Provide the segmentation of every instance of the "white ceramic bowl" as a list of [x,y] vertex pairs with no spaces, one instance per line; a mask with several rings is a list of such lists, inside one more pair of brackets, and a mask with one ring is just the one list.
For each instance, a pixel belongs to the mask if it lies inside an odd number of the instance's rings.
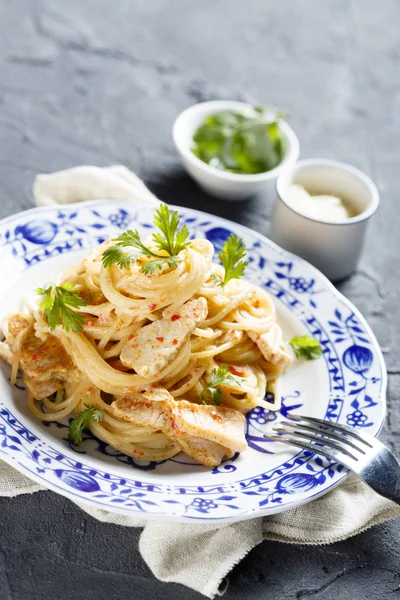
[[175,145],[181,157],[183,164],[188,172],[195,180],[201,188],[213,196],[227,200],[241,200],[254,194],[262,187],[269,186],[271,192],[275,187],[276,179],[283,169],[294,164],[297,160],[299,155],[299,142],[297,136],[288,124],[284,120],[280,124],[280,128],[283,134],[283,140],[285,153],[282,161],[276,168],[263,173],[252,175],[232,173],[220,170],[207,164],[194,155],[191,149],[193,145],[193,135],[206,116],[226,110],[248,111],[252,108],[250,104],[233,101],[211,101],[194,105],[183,111],[176,119],[173,126],[173,137]]
[[[347,164],[327,159],[308,159],[300,161],[292,168],[281,174],[277,181],[277,200],[273,211],[269,235],[270,239],[287,250],[307,260],[319,269],[332,281],[338,281],[351,275],[356,268],[362,249],[368,220],[379,206],[379,194],[375,185],[368,176],[359,170]],[[298,212],[286,202],[286,192],[291,184],[297,184],[319,193],[335,195],[347,201],[357,214],[353,217],[341,222],[332,223],[314,219]]]

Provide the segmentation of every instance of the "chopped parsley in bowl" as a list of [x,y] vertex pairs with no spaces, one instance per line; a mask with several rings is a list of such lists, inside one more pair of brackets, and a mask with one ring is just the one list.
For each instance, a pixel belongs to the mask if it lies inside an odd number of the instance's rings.
[[232,173],[253,175],[269,171],[277,167],[281,162],[285,153],[282,132],[280,128],[280,121],[286,116],[284,112],[269,106],[259,106],[250,108],[246,113],[238,110],[225,110],[206,116],[201,124],[194,133],[192,151],[200,160],[215,168]]
[[263,189],[263,193],[274,194],[276,180],[281,171],[294,165],[299,155],[299,141],[294,131],[284,119],[284,114],[276,109],[269,107],[258,108],[242,102],[226,100],[217,100],[195,104],[184,110],[177,116],[173,124],[172,133],[176,148],[187,171],[204,191],[215,197],[227,200],[242,200],[255,194]]

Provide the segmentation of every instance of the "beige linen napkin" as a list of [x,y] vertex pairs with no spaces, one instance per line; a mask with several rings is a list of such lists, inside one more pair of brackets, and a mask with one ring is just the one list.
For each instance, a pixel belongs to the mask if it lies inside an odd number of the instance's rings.
[[[340,487],[307,505],[273,516],[223,525],[179,524],[175,522],[149,521],[139,518],[124,516],[93,508],[85,504],[77,503],[79,507],[98,520],[123,526],[144,527],[140,540],[140,550],[144,559],[156,577],[163,581],[180,583],[196,590],[210,598],[216,595],[221,582],[233,567],[254,547],[264,539],[303,544],[326,544],[345,539],[384,521],[400,515],[400,506],[380,497],[354,476],[350,476]],[[38,175],[34,185],[34,194],[37,205],[46,205],[75,202],[93,199],[128,199],[134,202],[157,204],[158,200],[146,187],[138,177],[123,166],[118,165],[106,168],[83,166],[48,175]],[[17,472],[6,464],[0,461],[0,496],[11,496],[38,491],[43,488]]]

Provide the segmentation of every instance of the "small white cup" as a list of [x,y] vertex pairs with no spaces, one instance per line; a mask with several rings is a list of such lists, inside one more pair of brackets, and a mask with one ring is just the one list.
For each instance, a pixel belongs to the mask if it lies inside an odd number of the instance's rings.
[[201,160],[192,152],[193,142],[193,135],[204,120],[206,116],[227,110],[235,110],[246,113],[252,108],[250,104],[233,101],[210,101],[191,106],[180,114],[175,121],[173,127],[173,137],[175,145],[185,168],[202,189],[213,196],[227,200],[241,200],[254,194],[262,187],[269,186],[272,193],[274,189],[277,177],[285,167],[295,164],[299,154],[299,144],[298,139],[291,127],[284,121],[280,121],[280,128],[283,134],[284,157],[282,161],[275,169],[259,174],[237,174],[224,171],[211,166]]
[[[332,281],[339,281],[351,275],[355,270],[362,250],[367,223],[379,206],[379,195],[376,187],[369,177],[359,170],[347,164],[327,159],[309,159],[300,161],[292,168],[287,170],[278,177],[276,188],[277,192],[277,199],[272,216],[269,237],[275,243],[310,262],[326,275]],[[357,215],[342,222],[332,223],[314,219],[303,215],[290,206],[285,199],[288,188],[295,183],[320,194],[329,194],[345,199]]]

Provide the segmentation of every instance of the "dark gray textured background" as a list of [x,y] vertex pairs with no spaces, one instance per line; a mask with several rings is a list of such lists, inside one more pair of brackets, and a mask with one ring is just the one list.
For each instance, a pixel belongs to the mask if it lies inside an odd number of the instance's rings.
[[[35,174],[82,164],[108,165],[119,161],[136,171],[163,200],[223,215],[266,234],[272,201],[262,196],[242,203],[228,204],[206,197],[182,171],[171,140],[171,126],[178,112],[197,101],[222,98],[271,103],[291,110],[290,122],[301,139],[301,157],[322,156],[345,160],[368,172],[380,187],[382,204],[370,227],[362,263],[353,278],[339,287],[366,316],[383,348],[389,373],[389,415],[383,438],[400,456],[400,321],[398,305],[400,255],[399,232],[400,87],[399,0],[287,0],[283,2],[268,0],[200,0],[113,0],[0,0],[0,217],[32,207],[31,185]],[[138,554],[139,531],[96,522],[65,499],[48,491],[1,501],[0,600],[58,600],[201,599],[200,595],[180,586],[157,582]],[[400,522],[394,521],[341,543],[325,547],[303,547],[264,542],[232,571],[226,600],[251,599],[379,600],[400,597]]]

